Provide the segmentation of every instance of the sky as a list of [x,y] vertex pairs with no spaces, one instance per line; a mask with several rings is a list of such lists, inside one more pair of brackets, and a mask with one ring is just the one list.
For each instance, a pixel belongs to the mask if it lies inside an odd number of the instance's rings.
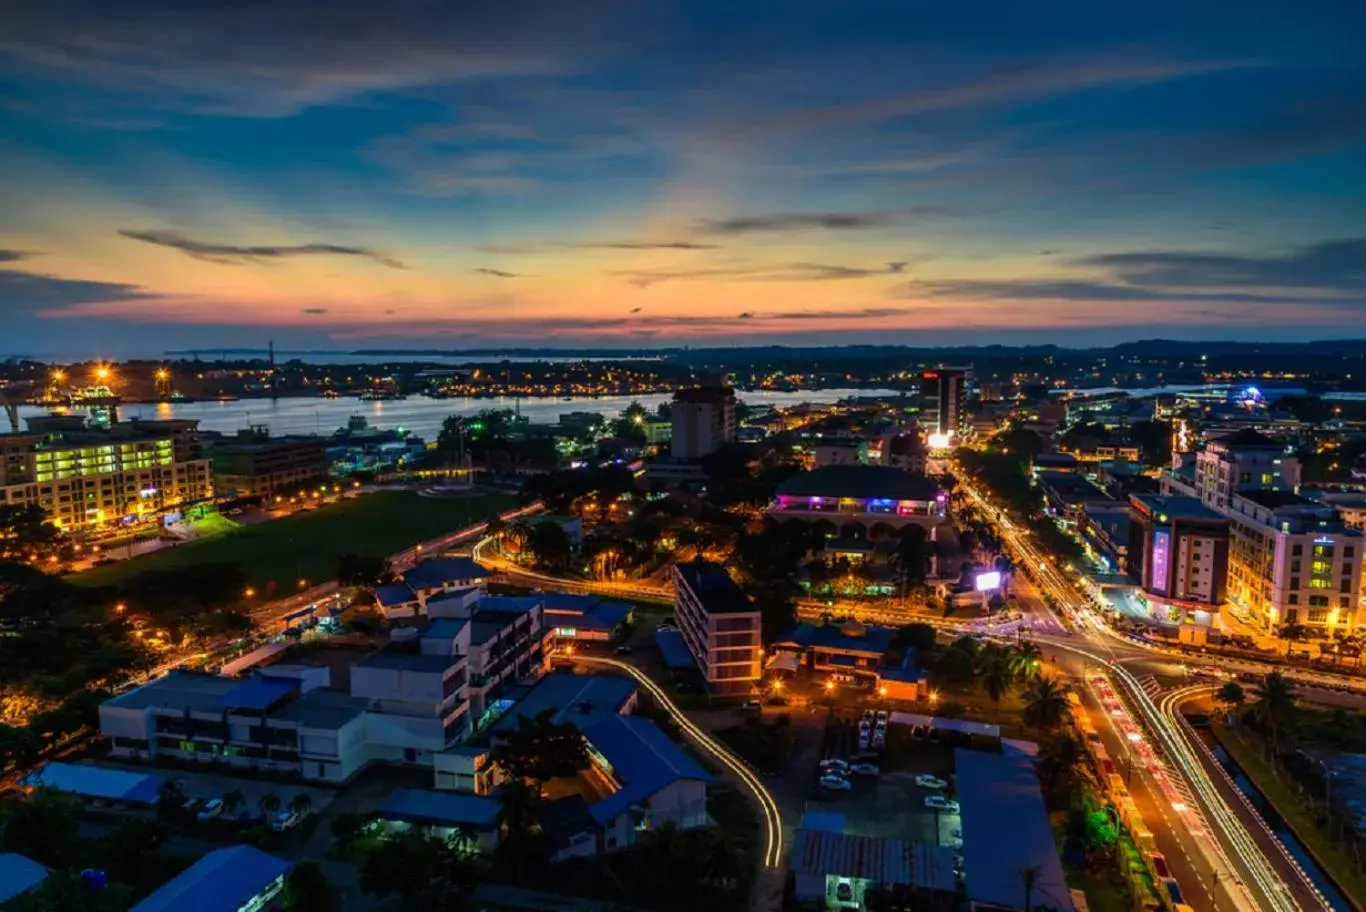
[[1111,3],[866,0],[536,0],[384,2],[45,0],[0,10],[0,355],[128,356],[224,347],[324,348],[637,347],[771,344],[1105,344],[1144,338],[1303,340],[1366,336],[1366,4],[1323,0]]

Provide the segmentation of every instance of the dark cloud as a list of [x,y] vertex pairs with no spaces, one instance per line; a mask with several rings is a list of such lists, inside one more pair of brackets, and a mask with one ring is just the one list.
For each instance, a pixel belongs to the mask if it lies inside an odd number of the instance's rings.
[[138,286],[125,284],[67,279],[9,269],[0,269],[0,312],[8,315],[33,314],[56,311],[71,306],[155,297]]
[[947,211],[939,207],[926,206],[879,212],[817,212],[753,215],[701,221],[697,226],[697,231],[702,234],[737,235],[756,233],[816,230],[839,231],[876,229],[904,223],[915,218],[933,218],[947,216]]
[[493,277],[508,279],[522,278],[531,277],[526,274],[512,272],[490,268],[475,268],[473,272]]
[[328,312],[328,308],[314,307],[302,308],[300,313],[311,315],[318,315],[325,314]]
[[912,282],[894,287],[890,296],[898,298],[963,298],[983,300],[1054,301],[1103,301],[1126,302],[1165,301],[1202,301],[1240,303],[1302,303],[1304,299],[1255,294],[1187,292],[1135,287],[1101,281],[1069,280],[1003,280],[997,281],[951,280]]
[[562,243],[523,245],[486,245],[473,248],[481,252],[493,254],[526,254],[598,249],[631,251],[670,250],[698,251],[719,249],[720,245],[709,243],[682,241],[645,242],[605,242]]
[[1260,166],[1335,153],[1366,141],[1366,81],[1361,81],[1322,98],[1298,99],[1294,105],[1279,111],[1261,112],[1256,124],[1245,128],[1215,132],[1190,144],[1186,152],[1197,166],[1222,167]]
[[1282,253],[1260,256],[1196,253],[1180,251],[1129,252],[1087,257],[1074,261],[1077,265],[1107,270],[1125,283],[1142,288],[1205,288],[1316,289],[1345,292],[1366,290],[1366,237],[1321,242]]
[[873,268],[810,263],[775,264],[708,267],[686,270],[622,270],[612,274],[627,277],[634,284],[642,288],[668,281],[714,278],[738,281],[781,281],[796,282],[846,280],[903,273],[907,262],[890,262],[884,267]]
[[29,255],[23,251],[4,249],[0,249],[0,262],[13,262],[26,259]]
[[635,307],[630,310],[629,313],[636,314],[641,312],[643,308],[639,307]]
[[395,259],[381,255],[369,248],[317,243],[298,245],[283,245],[243,246],[212,243],[193,240],[172,231],[159,230],[139,231],[125,229],[118,231],[123,237],[180,251],[196,259],[226,265],[239,265],[248,261],[318,255],[332,255],[365,258],[390,268],[403,269],[405,264]]

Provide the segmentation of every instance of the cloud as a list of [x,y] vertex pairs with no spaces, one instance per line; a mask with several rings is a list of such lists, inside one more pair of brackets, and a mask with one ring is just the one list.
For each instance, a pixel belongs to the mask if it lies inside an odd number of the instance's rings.
[[526,274],[512,272],[489,268],[475,268],[473,272],[494,277],[508,279],[523,278],[530,277]]
[[597,249],[631,251],[667,250],[698,251],[720,249],[719,244],[688,241],[630,242],[626,241],[574,242],[522,245],[486,245],[474,247],[478,251],[493,254],[523,254],[565,252],[575,250],[592,250]]
[[875,229],[900,224],[915,218],[933,218],[947,216],[947,211],[939,207],[925,206],[878,212],[816,212],[769,214],[704,220],[695,227],[699,234],[740,235],[756,233],[816,230],[838,231]]
[[1016,103],[1094,89],[1158,82],[1175,78],[1226,70],[1243,64],[1228,62],[1158,62],[1094,59],[1090,60],[1043,60],[995,71],[980,78],[960,84],[819,107],[796,109],[734,122],[719,131],[720,138],[757,136],[875,124],[915,115]]
[[1097,281],[1075,280],[1021,280],[990,281],[962,280],[909,282],[893,288],[889,296],[897,298],[959,298],[977,300],[1144,302],[1166,301],[1204,301],[1234,303],[1303,303],[1302,298],[1226,292],[1212,293],[1148,289]]
[[897,261],[875,268],[809,263],[725,266],[678,270],[621,270],[611,274],[628,278],[634,284],[643,288],[666,281],[714,278],[723,280],[754,281],[805,282],[855,279],[903,273],[907,262]]
[[328,313],[328,309],[319,307],[310,307],[308,308],[302,308],[300,312],[304,314],[313,315],[319,315]]
[[610,35],[629,8],[611,0],[581,7],[552,0],[507,0],[497,3],[431,4],[415,0],[378,4],[357,0],[214,3],[189,7],[163,3],[125,3],[117,9],[101,0],[72,0],[57,4],[24,4],[6,9],[0,51],[25,71],[142,95],[164,107],[201,113],[273,118],[366,94],[495,77],[547,75],[580,71],[587,62],[609,57],[620,44]]
[[393,269],[407,268],[400,261],[379,254],[369,248],[317,243],[298,245],[241,246],[203,242],[187,238],[173,231],[161,230],[138,231],[123,229],[119,234],[130,239],[177,250],[195,259],[226,265],[238,265],[250,261],[317,255],[333,255],[365,258]]
[[1117,253],[1087,257],[1073,261],[1078,265],[1103,269],[1111,272],[1125,283],[1142,288],[1269,288],[1366,292],[1366,237],[1321,242],[1276,254],[1257,256],[1164,251]]
[[1294,105],[1280,111],[1260,112],[1257,126],[1213,133],[1190,144],[1186,152],[1196,166],[1241,167],[1266,165],[1303,158],[1332,154],[1366,140],[1366,82],[1359,81],[1325,97],[1298,100]]
[[72,306],[141,299],[150,299],[156,297],[135,285],[61,278],[9,269],[0,269],[0,312],[9,315],[53,313]]
[[28,258],[29,254],[18,250],[0,249],[0,262],[15,262]]

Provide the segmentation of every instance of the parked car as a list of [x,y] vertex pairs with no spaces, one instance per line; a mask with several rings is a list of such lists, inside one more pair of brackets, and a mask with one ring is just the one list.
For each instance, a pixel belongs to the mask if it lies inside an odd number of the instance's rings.
[[948,787],[948,782],[932,775],[928,774],[920,774],[915,777],[915,782],[917,786],[930,789],[940,790]]
[[877,765],[870,763],[857,763],[849,767],[849,771],[855,775],[864,776],[879,776],[881,771]]
[[820,765],[823,771],[828,772],[836,772],[843,774],[849,771],[851,767],[849,763],[841,759],[835,758],[829,758],[822,761]]
[[742,705],[742,710],[747,713],[762,713],[763,707],[763,702],[758,699],[748,699]]
[[678,629],[675,625],[668,623],[662,623],[656,627],[657,632],[670,631],[677,631]]
[[924,804],[926,808],[936,809],[952,813],[956,813],[960,810],[958,802],[947,798],[941,795],[929,795],[924,798]]
[[302,818],[299,814],[291,811],[282,811],[275,814],[269,821],[269,829],[276,832],[282,832],[291,829],[299,824]]
[[865,751],[869,748],[870,742],[870,738],[868,733],[865,731],[860,733],[858,739],[858,747],[860,751]]
[[211,799],[201,806],[196,814],[196,819],[200,821],[205,821],[213,819],[219,816],[223,810],[223,803],[221,799]]
[[861,716],[860,721],[861,725],[871,725],[875,718],[875,714],[873,710],[864,710]]
[[853,788],[850,781],[840,776],[834,775],[825,775],[820,778],[819,782],[819,786],[824,789],[834,791],[847,791]]
[[630,645],[619,645],[613,650],[616,655],[628,655],[634,651]]
[[885,710],[879,710],[876,714],[876,724],[880,727],[885,727],[889,721],[889,713]]

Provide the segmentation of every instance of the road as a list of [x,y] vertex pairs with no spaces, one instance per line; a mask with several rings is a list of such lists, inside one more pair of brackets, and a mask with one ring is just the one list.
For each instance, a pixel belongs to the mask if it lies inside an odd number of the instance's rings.
[[647,675],[633,665],[613,658],[580,654],[571,657],[576,663],[608,668],[627,674],[635,680],[671,718],[688,738],[717,761],[749,794],[760,812],[764,837],[764,845],[755,890],[756,902],[752,908],[775,907],[781,902],[784,855],[784,838],[783,821],[776,800],[760,777],[726,747],[712,738],[694,723],[675,705],[666,692]]
[[[1152,697],[1158,688],[1139,679],[1153,660],[1169,664],[1171,657],[1143,647],[1116,632],[1089,607],[1054,561],[1031,542],[1028,534],[975,488],[970,480],[962,479],[961,488],[996,525],[997,534],[1017,565],[1028,574],[1039,591],[1051,598],[1074,633],[1063,636],[1047,634],[1034,636],[1043,645],[1106,670],[1150,738],[1165,767],[1157,775],[1171,775],[1193,802],[1185,813],[1198,812],[1211,837],[1208,851],[1203,851],[1207,875],[1218,880],[1231,901],[1272,912],[1329,909],[1327,903],[1277,840],[1272,846],[1260,838],[1262,829],[1241,813],[1242,805],[1216,782],[1220,775],[1209,768],[1188,739],[1188,727],[1172,713],[1161,710]],[[1175,823],[1155,819],[1146,821],[1151,829],[1164,829],[1169,839],[1180,841]],[[1218,660],[1188,657],[1185,662],[1211,664]],[[1195,884],[1182,884],[1186,891],[1199,895]]]

